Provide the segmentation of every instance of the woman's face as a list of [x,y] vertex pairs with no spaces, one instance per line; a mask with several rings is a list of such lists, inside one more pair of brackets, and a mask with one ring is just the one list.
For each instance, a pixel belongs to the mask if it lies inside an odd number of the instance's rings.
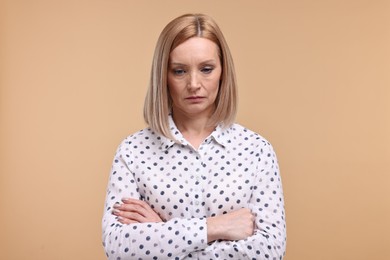
[[220,81],[222,70],[219,55],[219,48],[215,43],[207,39],[198,37],[193,37],[184,42],[176,47],[170,54],[168,70],[168,86],[172,102],[173,113],[177,116],[185,116],[189,117],[198,116],[202,116],[209,117],[215,109],[215,102],[219,89]]

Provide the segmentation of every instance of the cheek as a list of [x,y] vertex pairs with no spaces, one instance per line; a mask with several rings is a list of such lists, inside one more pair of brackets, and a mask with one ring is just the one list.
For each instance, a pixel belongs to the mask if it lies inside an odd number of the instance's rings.
[[172,79],[168,76],[167,81],[167,88],[170,93],[172,93],[174,91],[174,87],[175,85]]
[[178,82],[173,81],[168,79],[167,85],[168,83],[167,89],[168,87],[168,93],[171,99],[174,100],[179,94],[179,87],[177,83]]
[[212,84],[211,90],[214,92],[218,93],[219,91],[220,86],[220,82],[219,78],[215,80]]

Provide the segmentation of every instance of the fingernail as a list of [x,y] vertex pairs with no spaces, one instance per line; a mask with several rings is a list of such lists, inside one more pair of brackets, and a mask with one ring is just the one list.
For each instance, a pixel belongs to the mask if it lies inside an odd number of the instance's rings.
[[112,214],[117,215],[121,212],[120,211],[116,209],[115,208],[112,212]]

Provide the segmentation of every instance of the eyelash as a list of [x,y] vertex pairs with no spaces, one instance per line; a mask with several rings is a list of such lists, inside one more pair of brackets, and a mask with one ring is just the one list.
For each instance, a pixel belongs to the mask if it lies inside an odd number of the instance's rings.
[[179,76],[184,74],[185,72],[185,70],[181,69],[174,69],[173,72],[174,74]]
[[[215,69],[212,67],[203,67],[200,71],[205,74],[209,74]],[[186,74],[186,70],[182,69],[173,69],[173,72],[174,74],[179,76],[184,74],[185,72]]]
[[213,70],[215,68],[211,67],[205,67],[201,69],[202,72],[206,74],[210,74]]

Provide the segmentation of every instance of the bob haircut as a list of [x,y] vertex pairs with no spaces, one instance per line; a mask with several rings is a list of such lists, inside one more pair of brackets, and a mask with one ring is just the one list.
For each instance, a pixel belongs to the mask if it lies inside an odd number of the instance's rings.
[[220,29],[214,20],[209,16],[202,14],[186,14],[176,18],[166,25],[160,35],[155,49],[151,71],[150,82],[147,92],[144,105],[144,119],[151,129],[160,134],[170,139],[175,140],[170,131],[168,118],[172,108],[172,103],[167,84],[167,78],[170,53],[180,44],[193,37],[202,37],[210,40],[218,46],[222,72],[218,94],[215,103],[215,109],[209,121],[209,126],[215,126],[219,124],[226,128],[234,123],[237,109],[237,95],[236,78],[233,60],[228,46]]

